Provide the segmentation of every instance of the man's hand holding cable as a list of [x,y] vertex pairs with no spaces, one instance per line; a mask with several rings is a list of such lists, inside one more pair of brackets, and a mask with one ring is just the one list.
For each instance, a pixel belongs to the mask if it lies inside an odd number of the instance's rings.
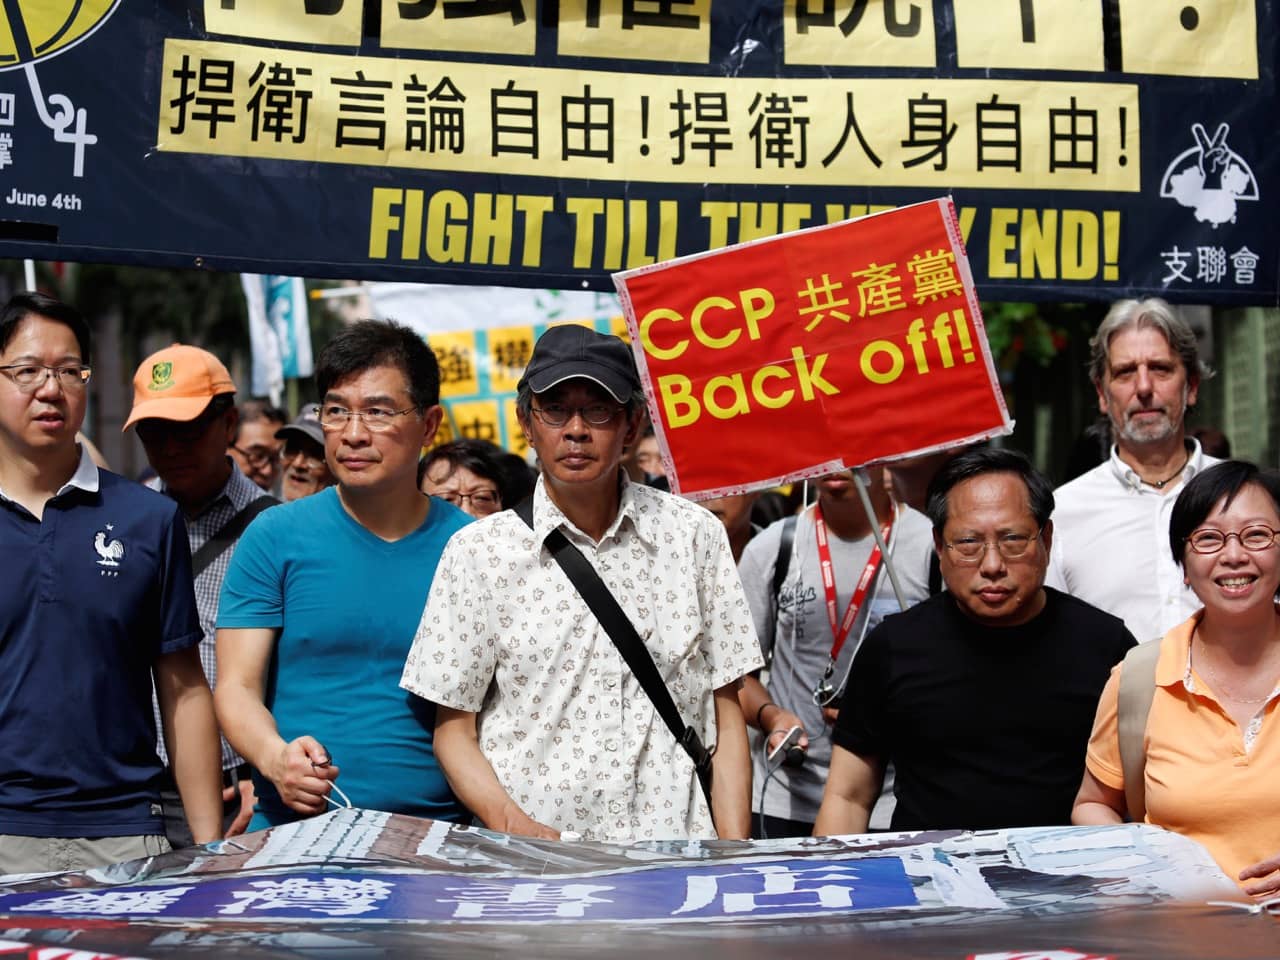
[[758,710],[758,727],[766,736],[766,754],[776,748],[791,728],[798,726],[802,728],[802,732],[797,744],[802,750],[807,750],[809,743],[808,732],[803,730],[803,723],[797,715],[775,703],[769,702]]
[[286,806],[302,814],[312,815],[324,812],[327,806],[327,799],[339,774],[339,767],[331,763],[327,750],[314,737],[302,736],[286,744],[275,759],[268,774]]

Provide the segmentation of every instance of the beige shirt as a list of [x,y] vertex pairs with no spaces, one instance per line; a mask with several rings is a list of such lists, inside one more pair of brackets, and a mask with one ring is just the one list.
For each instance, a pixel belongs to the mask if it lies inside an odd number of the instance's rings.
[[761,666],[760,648],[723,527],[714,515],[692,502],[623,480],[619,513],[598,544],[570,523],[549,498],[540,479],[534,497],[534,531],[512,511],[503,511],[460,530],[446,546],[402,677],[401,686],[429,700],[477,714],[479,746],[508,794],[531,817],[557,829],[575,831],[590,839],[714,838],[713,821],[688,756],[672,736],[604,630],[541,542],[557,526],[590,562],[630,618],[658,666],[682,716],[710,746],[716,739],[713,692]]

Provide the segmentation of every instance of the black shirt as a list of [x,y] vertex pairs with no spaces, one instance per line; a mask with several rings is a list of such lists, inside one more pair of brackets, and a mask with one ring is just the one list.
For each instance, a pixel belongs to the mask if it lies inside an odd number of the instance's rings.
[[1024,625],[1000,628],[982,626],[961,613],[950,594],[938,594],[905,612],[887,618],[867,636],[853,664],[833,736],[834,743],[854,753],[874,755],[895,765],[897,804],[891,825],[894,830],[973,829],[1069,824],[1071,808],[1083,775],[1085,754],[1100,693],[1113,667],[1135,642],[1121,620],[1070,596],[1046,587],[1046,605],[1039,615]]

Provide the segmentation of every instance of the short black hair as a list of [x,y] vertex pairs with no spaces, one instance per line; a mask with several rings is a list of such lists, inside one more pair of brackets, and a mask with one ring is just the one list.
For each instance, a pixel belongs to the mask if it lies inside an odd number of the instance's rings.
[[[238,417],[233,434],[232,443],[239,443],[241,427],[245,424],[255,422],[264,421],[282,426],[288,423],[288,415],[283,409],[272,404],[269,400],[261,398],[251,398],[237,405]],[[226,395],[234,398],[233,394]]]
[[91,364],[91,334],[89,326],[81,313],[73,307],[45,294],[37,292],[21,292],[12,296],[0,311],[0,351],[5,350],[17,333],[20,326],[27,316],[34,314],[62,324],[71,329],[77,341],[81,356],[81,362],[86,365]]
[[508,454],[503,449],[488,441],[470,438],[462,438],[441,444],[431,449],[419,463],[418,482],[420,487],[429,469],[437,463],[449,464],[449,476],[458,468],[464,468],[479,477],[491,481],[496,485],[502,508],[510,508],[523,499],[521,478],[511,476],[506,461]]
[[1169,526],[1169,541],[1173,557],[1179,565],[1183,565],[1187,539],[1195,529],[1201,526],[1218,503],[1225,500],[1223,506],[1227,508],[1243,488],[1252,484],[1258,486],[1270,496],[1280,513],[1280,473],[1261,469],[1251,462],[1228,460],[1216,464],[1196,474],[1180,491],[1171,512]]
[[1224,432],[1215,427],[1202,425],[1187,431],[1187,435],[1195,439],[1199,442],[1201,449],[1206,455],[1222,460],[1231,459],[1231,447],[1229,439]]
[[963,452],[944,464],[933,477],[928,486],[926,511],[935,531],[941,533],[948,519],[948,493],[957,485],[966,480],[989,473],[1013,473],[1022,480],[1027,489],[1030,509],[1039,527],[1043,528],[1051,518],[1055,505],[1052,487],[1047,478],[1034,467],[1026,456],[1018,451],[1006,448],[980,447]]
[[536,487],[538,473],[526,462],[525,458],[515,453],[503,450],[501,459],[511,494],[508,504],[507,493],[503,493],[503,504],[509,506],[514,506],[533,495]]
[[285,425],[289,420],[287,412],[283,409],[262,398],[252,398],[242,402],[238,406],[238,411],[241,422],[247,423],[261,421],[263,420],[281,425]]
[[424,339],[413,329],[395,322],[366,319],[358,321],[344,328],[325,345],[317,357],[315,373],[317,389],[322,400],[334,384],[377,366],[389,365],[399,368],[405,376],[412,402],[419,413],[439,403],[440,374],[436,356]]

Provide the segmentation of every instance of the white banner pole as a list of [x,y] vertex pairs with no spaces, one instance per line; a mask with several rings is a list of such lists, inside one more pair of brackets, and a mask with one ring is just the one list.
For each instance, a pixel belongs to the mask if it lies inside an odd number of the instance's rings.
[[859,467],[853,471],[854,482],[868,519],[874,538],[881,552],[883,562],[889,575],[893,590],[901,610],[906,611],[908,607],[895,567],[881,532],[879,522],[870,498],[868,488],[869,476],[865,467]]

